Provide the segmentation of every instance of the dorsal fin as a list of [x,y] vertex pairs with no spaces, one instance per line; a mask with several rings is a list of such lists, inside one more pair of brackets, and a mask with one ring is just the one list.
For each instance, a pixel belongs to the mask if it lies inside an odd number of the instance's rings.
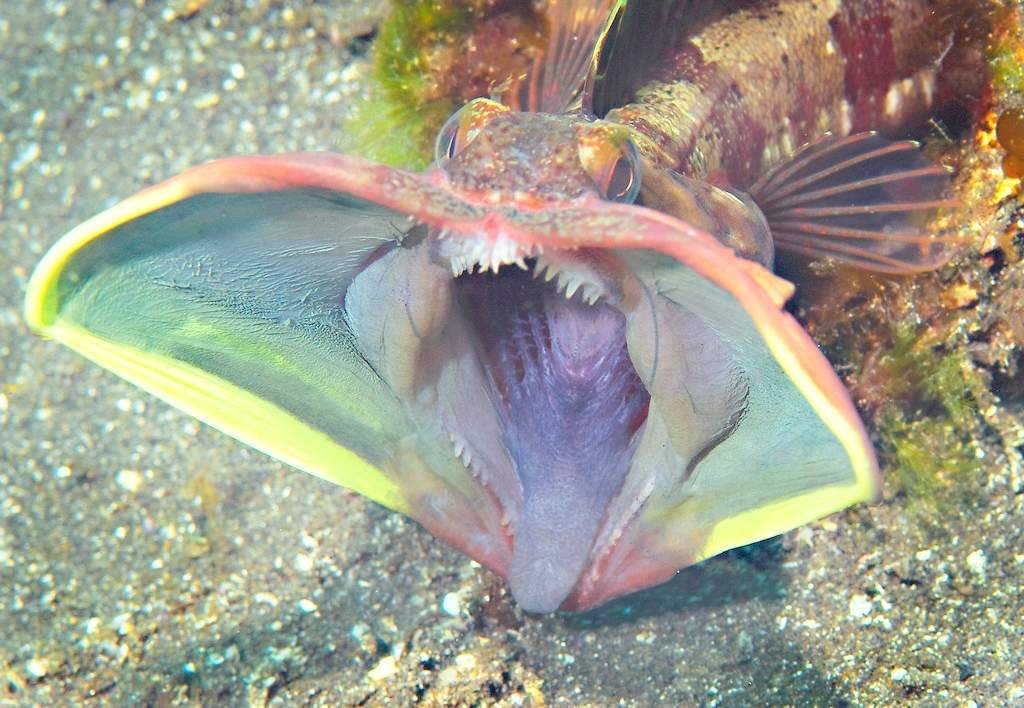
[[637,89],[652,78],[659,65],[681,36],[692,34],[712,12],[728,4],[722,0],[627,0],[619,5],[618,10],[594,55],[594,61],[584,90],[583,106],[599,118],[612,109],[630,102]]
[[549,25],[549,36],[546,48],[537,53],[526,73],[512,79],[501,99],[515,110],[537,112],[560,113],[570,109],[577,100],[591,70],[595,53],[612,21],[627,0],[549,0],[546,12]]

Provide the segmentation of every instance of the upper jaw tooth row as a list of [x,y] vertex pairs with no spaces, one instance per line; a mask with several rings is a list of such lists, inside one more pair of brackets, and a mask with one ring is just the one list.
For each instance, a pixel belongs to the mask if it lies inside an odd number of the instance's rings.
[[441,231],[439,235],[441,257],[447,259],[454,278],[466,273],[491,271],[497,273],[502,266],[515,265],[524,270],[528,270],[527,259],[536,257],[543,251],[538,245],[526,246],[502,234],[494,238],[486,237],[470,238],[449,238],[447,232]]
[[439,232],[441,255],[448,260],[453,277],[475,272],[498,272],[502,266],[514,265],[525,271],[529,268],[527,259],[537,259],[533,271],[534,277],[543,277],[546,282],[554,281],[555,287],[569,300],[578,293],[586,304],[591,305],[610,297],[610,292],[597,273],[569,252],[546,254],[540,246],[526,246],[500,235],[496,238],[454,239],[444,232]]

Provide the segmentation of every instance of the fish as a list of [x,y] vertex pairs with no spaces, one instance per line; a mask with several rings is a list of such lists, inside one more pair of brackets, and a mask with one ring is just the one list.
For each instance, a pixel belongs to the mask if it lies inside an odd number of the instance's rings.
[[532,57],[529,68],[459,109],[438,132],[434,166],[416,173],[333,152],[230,157],[203,164],[128,198],[71,230],[52,246],[31,275],[24,312],[31,328],[246,444],[407,516],[507,581],[514,600],[527,612],[582,611],[667,580],[680,569],[878,496],[880,481],[876,454],[849,394],[823,354],[785,306],[796,286],[773,271],[777,254],[830,259],[855,268],[904,276],[940,267],[955,252],[957,240],[928,230],[936,210],[953,207],[948,170],[924,157],[917,143],[898,137],[962,90],[946,74],[962,57],[952,27],[928,0],[550,1],[548,43]]

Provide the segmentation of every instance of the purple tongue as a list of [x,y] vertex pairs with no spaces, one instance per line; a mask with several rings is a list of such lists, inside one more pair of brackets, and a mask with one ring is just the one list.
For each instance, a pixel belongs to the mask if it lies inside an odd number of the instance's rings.
[[637,431],[646,417],[649,397],[633,367],[625,345],[625,319],[617,309],[601,302],[592,306],[565,296],[525,272],[504,270],[498,275],[475,275],[461,278],[461,299],[480,339],[481,359],[489,375],[492,396],[502,428],[503,439],[523,489],[523,507],[515,517],[514,548],[508,579],[515,599],[527,611],[548,612],[557,609],[569,595],[590,558],[592,546],[610,500],[620,488],[631,459]]

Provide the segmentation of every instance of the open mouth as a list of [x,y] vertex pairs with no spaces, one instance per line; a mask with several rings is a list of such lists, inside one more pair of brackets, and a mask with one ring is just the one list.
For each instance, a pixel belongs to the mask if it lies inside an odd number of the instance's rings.
[[654,277],[615,252],[578,250],[537,253],[505,264],[465,268],[460,255],[445,257],[453,242],[428,234],[373,260],[350,287],[345,304],[364,353],[395,390],[404,391],[410,412],[424,431],[439,425],[450,451],[491,496],[500,511],[506,546],[480,555],[498,558],[518,602],[529,611],[554,611],[579,592],[614,550],[622,531],[645,503],[657,480],[674,480],[678,489],[706,455],[733,431],[746,409],[747,383],[721,336],[689,305],[674,301],[672,287]]
[[669,578],[678,569],[733,547],[764,538],[875,495],[879,480],[869,441],[842,386],[811,340],[779,308],[784,289],[765,271],[684,224],[636,207],[583,205],[524,211],[480,208],[434,186],[430,180],[339,156],[305,156],[222,160],[145,191],[70,231],[45,257],[30,281],[25,316],[35,328],[189,413],[266,453],[409,515],[437,536],[509,580],[515,598],[526,610],[582,609]]
[[584,569],[610,501],[620,490],[648,412],[650,397],[630,359],[626,342],[626,318],[617,308],[600,299],[586,301],[583,286],[570,295],[557,278],[548,282],[534,273],[507,266],[496,273],[476,273],[456,278],[454,290],[458,309],[465,315],[485,378],[475,415],[494,417],[499,435],[470,443],[458,438],[463,456],[508,460],[521,489],[521,503],[513,521],[514,548],[508,576],[514,592],[529,609],[556,610]]

